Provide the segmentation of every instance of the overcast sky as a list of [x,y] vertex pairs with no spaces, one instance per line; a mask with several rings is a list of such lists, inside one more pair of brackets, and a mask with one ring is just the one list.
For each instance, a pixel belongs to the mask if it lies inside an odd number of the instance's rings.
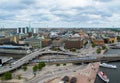
[[0,0],[0,27],[19,27],[28,26],[29,22],[30,23],[32,27],[111,27],[115,26],[116,27],[120,26],[120,0]]

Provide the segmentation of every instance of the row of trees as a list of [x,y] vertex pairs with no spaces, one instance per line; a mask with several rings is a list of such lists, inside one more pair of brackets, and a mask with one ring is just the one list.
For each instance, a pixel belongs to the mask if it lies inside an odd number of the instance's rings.
[[[60,66],[60,64],[56,64],[56,66]],[[66,66],[66,63],[64,63],[63,66]]]
[[59,51],[61,50],[57,47],[52,47],[54,48],[50,48],[55,51]]
[[96,51],[98,54],[101,53],[101,50],[106,50],[107,52],[108,48],[104,45],[102,47],[97,49]]
[[38,71],[43,70],[41,69],[47,65],[43,62],[39,62],[37,65],[33,66],[33,73],[36,74],[36,70],[37,71],[40,70]]
[[76,52],[76,48],[71,48],[70,51],[75,52]]
[[10,72],[6,72],[2,75],[1,80],[8,80],[12,79],[12,74]]
[[[32,70],[33,68],[33,72],[36,76],[36,72],[42,70],[42,68],[46,66],[47,65],[43,62],[39,62],[37,65],[33,66]],[[6,72],[2,75],[1,80],[8,80],[12,79],[12,74],[10,72]],[[27,69],[27,65],[23,65],[25,66],[22,66],[22,68],[25,72]],[[16,76],[19,78],[17,79],[21,79],[21,75]],[[60,64],[56,64],[56,66],[60,66]],[[63,66],[67,65],[65,64],[64,62]]]
[[[44,66],[45,68],[45,63],[43,62],[39,62],[37,65],[33,66],[33,71],[41,70]],[[25,71],[27,70],[27,66],[25,65],[21,67],[23,68],[22,69]]]

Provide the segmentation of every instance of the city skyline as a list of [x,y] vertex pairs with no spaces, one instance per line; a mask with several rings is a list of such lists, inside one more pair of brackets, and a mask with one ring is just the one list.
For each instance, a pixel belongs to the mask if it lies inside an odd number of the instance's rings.
[[118,0],[63,0],[55,0],[57,1],[51,0],[44,0],[46,1],[40,0],[13,0],[12,2],[9,0],[1,0],[0,3],[0,28],[3,27],[7,28],[12,27],[10,28],[24,27],[29,25],[30,23],[32,27],[41,27],[45,28],[54,27],[67,27],[71,28],[78,27],[111,27],[111,28],[120,26],[119,22],[120,20],[120,11],[119,13],[120,5],[119,7],[120,1]]

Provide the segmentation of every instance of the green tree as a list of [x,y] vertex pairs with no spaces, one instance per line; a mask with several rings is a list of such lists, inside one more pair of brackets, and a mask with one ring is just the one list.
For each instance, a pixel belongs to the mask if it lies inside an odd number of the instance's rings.
[[61,50],[57,47],[53,47],[52,50],[57,51]]
[[70,51],[75,52],[76,52],[76,48],[71,48]]
[[43,65],[41,66],[44,67],[45,67],[45,62],[40,62],[39,64]]
[[45,62],[39,62],[38,65],[38,69],[41,70],[44,66],[45,68],[46,63],[45,65]]
[[105,50],[106,48],[105,44],[104,46],[103,44],[102,49]]
[[101,48],[98,48],[96,51],[98,54],[101,53]]
[[3,80],[8,80],[12,79],[12,74],[9,72],[5,72],[2,77]]
[[95,44],[92,44],[93,49],[95,46]]
[[40,62],[38,65],[38,69],[41,70],[43,68]]
[[22,68],[25,72],[27,70],[27,66],[23,66]]
[[60,64],[56,64],[56,66],[60,66]]
[[120,41],[120,36],[117,36],[118,41]]
[[36,65],[34,66],[33,67],[33,72],[36,72],[38,70],[38,66]]
[[64,63],[63,66],[66,66],[66,63]]

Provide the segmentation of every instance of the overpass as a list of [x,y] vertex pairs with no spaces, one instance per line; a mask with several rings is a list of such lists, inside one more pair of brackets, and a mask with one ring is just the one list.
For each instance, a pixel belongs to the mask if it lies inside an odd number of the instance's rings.
[[91,62],[97,62],[101,61],[99,62],[106,61],[104,62],[115,61],[120,60],[120,55],[113,55],[115,56],[111,55],[106,56],[100,55],[102,56],[98,56],[92,55],[94,56],[88,56],[80,57],[72,58],[58,59],[51,59],[39,60],[35,60],[32,62],[38,62],[36,63],[40,62],[44,62],[53,64],[53,63],[57,64],[55,63],[83,63],[86,62],[84,63],[88,62],[90,63]]
[[62,52],[50,51],[45,51],[43,50],[47,49],[51,47],[46,47],[42,49],[41,49],[38,51],[32,53],[28,55],[27,55],[24,57],[16,61],[9,66],[1,67],[0,70],[0,74],[4,73],[5,72],[14,70],[19,67],[25,64],[26,63],[27,63],[31,60],[39,56],[45,54],[43,55],[48,54],[60,54],[72,56],[77,56],[77,58],[73,58],[59,59],[49,60],[48,62],[48,60],[44,62],[60,63],[76,63],[85,62],[89,62],[104,61],[109,61],[120,60],[120,55],[108,55],[110,56],[104,55],[98,55],[100,56],[96,55],[98,56],[94,55],[86,56],[82,57],[78,57],[77,54],[78,53],[66,53]]

